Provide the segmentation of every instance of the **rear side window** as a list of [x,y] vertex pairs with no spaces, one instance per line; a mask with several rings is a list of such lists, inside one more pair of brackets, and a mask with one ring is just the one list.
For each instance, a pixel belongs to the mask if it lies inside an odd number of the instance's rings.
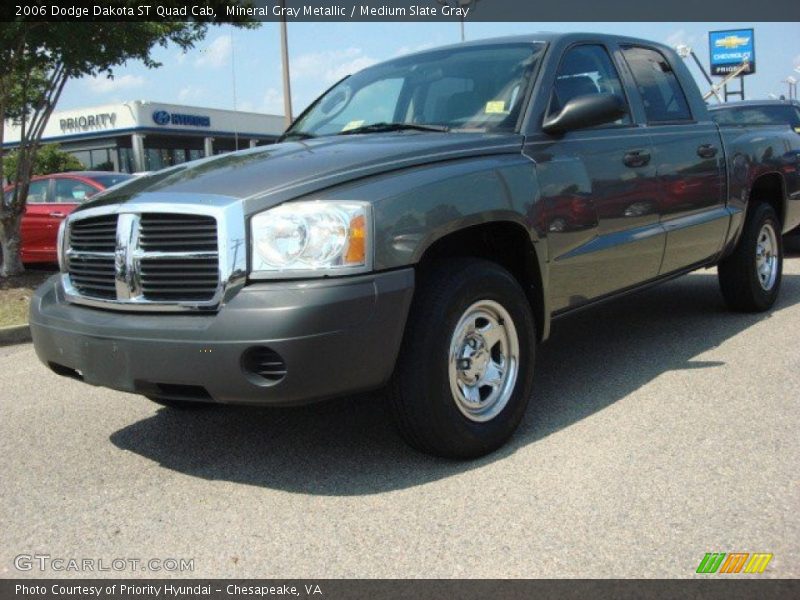
[[625,59],[630,67],[638,89],[644,104],[647,120],[652,123],[686,121],[693,119],[685,95],[675,74],[666,58],[660,53],[652,49],[634,46],[623,47]]
[[711,111],[712,119],[723,125],[783,125],[800,126],[800,112],[792,106],[770,105],[758,106],[727,107]]
[[77,180],[66,178],[57,178],[55,181],[55,202],[60,203],[78,203],[87,199],[97,193],[97,189],[83,182]]

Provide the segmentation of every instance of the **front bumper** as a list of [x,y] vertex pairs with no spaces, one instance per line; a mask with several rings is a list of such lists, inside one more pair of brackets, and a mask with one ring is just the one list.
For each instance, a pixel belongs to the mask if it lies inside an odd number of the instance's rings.
[[[381,387],[393,372],[413,292],[414,272],[411,268],[384,273],[312,282],[258,283],[246,286],[217,313],[156,314],[111,312],[67,303],[57,275],[51,278],[36,291],[31,303],[30,327],[38,359],[57,373],[76,377],[90,384],[167,399],[179,399],[243,404],[290,405]],[[278,382],[265,381],[248,373],[241,357],[251,347],[266,347],[278,353],[286,364],[286,375]]]

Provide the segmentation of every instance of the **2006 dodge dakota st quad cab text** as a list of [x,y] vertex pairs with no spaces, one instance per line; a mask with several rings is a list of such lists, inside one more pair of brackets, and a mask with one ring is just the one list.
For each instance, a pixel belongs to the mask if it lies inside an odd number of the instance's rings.
[[59,243],[61,272],[39,288],[31,304],[30,325],[38,357],[54,371],[96,385],[142,394],[170,407],[189,407],[211,402],[284,406],[386,386],[400,432],[417,449],[450,457],[477,457],[498,448],[512,435],[535,391],[534,356],[556,316],[697,269],[717,265],[722,294],[733,310],[765,311],[777,300],[782,270],[781,233],[800,225],[800,138],[787,127],[721,127],[714,123],[687,68],[670,48],[642,40],[590,34],[540,34],[464,44],[415,54],[370,67],[337,83],[300,116],[278,144],[183,164],[130,182],[78,208],[63,225]]

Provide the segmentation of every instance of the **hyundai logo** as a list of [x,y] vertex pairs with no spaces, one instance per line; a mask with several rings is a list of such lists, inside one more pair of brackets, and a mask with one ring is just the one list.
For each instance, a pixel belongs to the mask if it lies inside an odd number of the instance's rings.
[[152,117],[154,122],[159,125],[166,125],[170,123],[171,119],[170,114],[166,111],[162,110],[158,110],[153,112]]

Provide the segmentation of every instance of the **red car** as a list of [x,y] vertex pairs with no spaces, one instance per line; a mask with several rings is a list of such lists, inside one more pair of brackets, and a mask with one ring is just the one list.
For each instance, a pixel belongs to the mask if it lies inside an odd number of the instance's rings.
[[[100,191],[135,177],[131,174],[97,171],[59,173],[35,177],[31,180],[25,213],[22,218],[21,229],[22,244],[21,255],[23,263],[57,263],[57,234],[61,221],[80,204]],[[15,186],[9,185],[3,189],[5,201],[9,202]]]

